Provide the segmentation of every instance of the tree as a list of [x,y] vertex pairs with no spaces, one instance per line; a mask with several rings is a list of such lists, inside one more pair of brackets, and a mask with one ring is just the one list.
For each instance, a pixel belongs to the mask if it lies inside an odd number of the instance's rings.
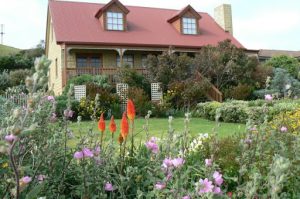
[[206,46],[202,48],[198,54],[197,53],[194,62],[195,70],[198,70],[201,74],[210,79],[212,83],[220,90],[224,92],[224,90],[229,88],[233,86],[236,86],[240,83],[252,83],[251,76],[253,72],[258,65],[258,61],[255,57],[250,58],[244,53],[243,49],[238,48],[231,44],[230,40],[226,40],[219,43],[216,47],[212,46]]
[[149,71],[153,81],[161,82],[164,90],[166,90],[169,84],[173,83],[174,82],[178,82],[183,81],[191,77],[192,73],[192,58],[184,54],[176,55],[178,54],[169,54],[165,52],[161,55],[156,56],[152,55],[148,56],[147,63],[147,67]]
[[271,66],[275,68],[282,68],[288,71],[292,76],[297,78],[299,74],[300,68],[300,62],[296,58],[284,55],[279,55],[281,56],[277,56],[273,57],[267,61],[266,61],[265,65],[267,66]]

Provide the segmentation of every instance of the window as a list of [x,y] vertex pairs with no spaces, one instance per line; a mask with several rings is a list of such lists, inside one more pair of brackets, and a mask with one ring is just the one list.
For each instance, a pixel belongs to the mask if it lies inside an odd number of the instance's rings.
[[79,67],[98,67],[102,66],[102,62],[101,57],[100,55],[77,55],[76,60],[76,66]]
[[142,55],[142,67],[145,68],[146,68],[147,64],[146,61],[147,63],[147,55]]
[[[133,67],[134,63],[134,60],[133,55],[123,55],[123,66],[128,66]],[[120,57],[118,54],[117,59],[117,66],[120,67],[121,65],[120,61]]]
[[186,34],[197,34],[197,28],[196,19],[194,18],[187,18],[185,17],[181,20],[183,20],[183,33]]
[[107,29],[110,30],[124,30],[123,17],[123,13],[115,12],[107,12]]
[[58,59],[56,57],[55,62],[55,75],[57,79],[58,77]]

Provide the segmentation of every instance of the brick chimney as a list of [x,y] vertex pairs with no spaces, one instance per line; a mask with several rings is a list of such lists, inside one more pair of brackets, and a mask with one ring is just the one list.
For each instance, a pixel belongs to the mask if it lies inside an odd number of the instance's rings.
[[233,35],[232,15],[232,13],[231,4],[222,4],[214,9],[214,17],[216,22],[227,32],[228,32]]

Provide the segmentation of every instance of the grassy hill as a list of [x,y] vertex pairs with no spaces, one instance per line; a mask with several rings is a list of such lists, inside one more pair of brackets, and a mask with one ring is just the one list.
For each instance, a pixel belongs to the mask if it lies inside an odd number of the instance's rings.
[[18,53],[18,52],[21,50],[13,47],[12,47],[0,44],[0,57],[3,56],[5,56]]

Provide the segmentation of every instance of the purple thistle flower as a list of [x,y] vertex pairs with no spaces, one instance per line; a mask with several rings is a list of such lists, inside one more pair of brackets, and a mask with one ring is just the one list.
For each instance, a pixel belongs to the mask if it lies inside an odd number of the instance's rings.
[[207,167],[211,167],[212,165],[212,159],[205,159],[205,166]]
[[268,94],[266,95],[265,96],[265,100],[269,102],[273,100],[273,99],[272,95]]
[[72,118],[74,114],[74,111],[67,109],[65,110],[64,111],[64,116],[67,118]]
[[48,95],[47,100],[52,102],[56,100],[55,99],[53,96],[49,96]]
[[165,158],[163,161],[163,167],[167,169],[168,168],[173,166],[172,159],[170,158]]
[[201,196],[203,193],[207,193],[212,192],[214,186],[212,185],[212,181],[209,181],[206,177],[204,180],[200,179],[199,181],[200,185],[201,186],[199,192],[198,192]]
[[156,140],[158,140],[154,137],[152,137],[149,141],[145,143],[146,147],[150,150],[152,151],[150,152],[157,154],[159,151],[158,145],[156,144]]
[[84,148],[82,151],[84,157],[93,157],[94,155],[92,151],[88,148]]
[[217,171],[215,171],[213,175],[214,181],[215,179],[215,184],[220,186],[223,182],[223,179],[221,174]]
[[221,188],[216,186],[213,188],[213,193],[218,194],[222,194]]
[[113,191],[114,189],[112,184],[108,182],[104,185],[106,186],[103,188],[107,191]]
[[178,168],[182,166],[184,164],[185,160],[182,158],[176,158],[172,160],[172,163],[174,167]]
[[245,143],[250,145],[252,142],[252,140],[248,138],[244,140]]
[[186,195],[187,196],[183,196],[182,199],[190,199],[190,196]]
[[77,159],[82,159],[84,156],[82,151],[78,151],[74,153],[74,158]]
[[41,182],[45,180],[46,178],[46,176],[44,175],[38,175],[37,178],[39,182]]
[[5,140],[9,143],[13,143],[17,138],[15,135],[11,134],[10,135],[6,135],[5,138]]
[[155,185],[155,189],[160,190],[164,189],[166,186],[166,184],[161,182],[157,182]]
[[284,133],[288,131],[287,127],[283,126],[280,128],[280,130],[283,134]]
[[31,182],[32,180],[32,178],[28,176],[25,176],[20,179],[20,180],[22,183],[27,184]]
[[99,146],[96,146],[93,152],[95,156],[98,156],[100,154],[101,150]]

